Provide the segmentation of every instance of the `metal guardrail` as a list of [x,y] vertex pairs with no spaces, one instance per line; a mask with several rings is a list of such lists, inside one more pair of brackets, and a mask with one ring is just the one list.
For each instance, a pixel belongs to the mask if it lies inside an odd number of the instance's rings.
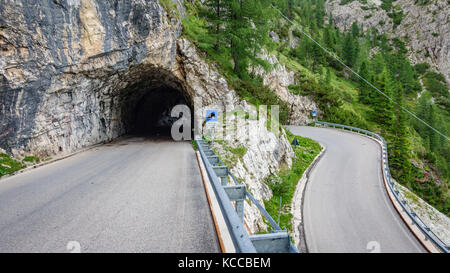
[[422,220],[413,210],[410,206],[401,192],[396,187],[391,175],[389,166],[387,148],[387,143],[383,137],[375,133],[371,132],[367,130],[361,129],[355,127],[332,123],[316,121],[315,124],[323,125],[335,128],[340,128],[350,130],[350,131],[370,136],[375,138],[382,143],[382,163],[384,175],[387,181],[389,189],[403,209],[408,215],[412,220],[415,225],[419,228],[426,237],[431,240],[436,247],[445,253],[450,253],[450,247],[437,236]]
[[[248,192],[245,185],[238,182],[234,175],[230,172],[229,168],[225,165],[204,140],[200,138],[196,138],[196,143],[217,199],[237,253],[298,253],[297,248],[292,243],[286,230],[282,230],[260,203]],[[244,224],[244,208],[246,197],[256,205],[262,214],[268,221],[272,228],[271,233],[267,234],[249,235]],[[232,177],[233,184],[228,183],[228,177]],[[231,204],[235,201],[235,207]]]

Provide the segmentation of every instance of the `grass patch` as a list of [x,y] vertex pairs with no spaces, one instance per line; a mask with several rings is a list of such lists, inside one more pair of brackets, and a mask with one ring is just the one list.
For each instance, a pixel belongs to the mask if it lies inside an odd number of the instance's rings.
[[180,17],[177,6],[172,0],[159,0],[159,2],[163,7],[167,13],[169,17],[169,18],[173,18],[180,19]]
[[407,190],[406,190],[402,191],[402,192],[406,199],[407,199],[411,202],[417,205],[420,205],[420,202],[417,196],[411,192]]
[[27,156],[21,161],[35,164],[37,163],[40,163],[40,159],[36,157],[32,156]]
[[4,176],[5,175],[14,173],[17,171],[26,167],[26,165],[19,161],[12,158],[11,157],[10,155],[2,153],[1,155],[0,153],[0,177]]
[[247,148],[243,146],[232,147],[227,141],[223,140],[215,140],[214,143],[222,147],[221,148],[220,150],[218,147],[212,147],[213,151],[218,155],[220,159],[225,165],[229,167],[229,169],[233,168],[237,164],[238,160],[242,160],[243,156],[247,153]]
[[198,149],[197,142],[194,140],[192,140],[192,144],[194,151],[197,151]]
[[280,227],[285,228],[290,232],[292,232],[292,227],[291,220],[293,216],[290,211],[291,209],[290,205],[298,182],[305,171],[322,149],[320,144],[308,138],[293,135],[293,134],[286,129],[287,137],[291,143],[295,136],[299,143],[295,151],[296,156],[291,169],[282,170],[278,175],[271,175],[266,179],[266,183],[271,189],[273,193],[273,197],[269,200],[265,202],[265,207],[269,214],[276,220],[278,219],[278,214],[280,197],[282,198],[280,222]]
[[238,146],[240,147],[233,148],[231,147],[229,148],[230,152],[239,158],[242,158],[245,154],[247,152],[247,148],[243,146]]

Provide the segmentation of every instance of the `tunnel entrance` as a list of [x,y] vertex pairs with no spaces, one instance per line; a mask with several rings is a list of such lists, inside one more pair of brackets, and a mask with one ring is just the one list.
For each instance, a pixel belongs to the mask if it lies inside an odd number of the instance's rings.
[[123,122],[125,129],[127,135],[151,137],[171,138],[171,130],[172,126],[180,117],[171,118],[171,112],[174,106],[181,104],[186,105],[191,108],[190,104],[182,91],[170,86],[164,85],[153,86],[147,89],[140,84],[137,88],[133,88],[124,92],[123,96],[122,113]]

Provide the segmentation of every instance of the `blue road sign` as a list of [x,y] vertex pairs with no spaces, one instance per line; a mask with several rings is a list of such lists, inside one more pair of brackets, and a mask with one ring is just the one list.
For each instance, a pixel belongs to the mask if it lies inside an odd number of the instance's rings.
[[316,117],[317,113],[317,111],[316,110],[312,110],[312,116],[315,117]]
[[295,150],[296,148],[299,144],[299,143],[296,137],[295,136],[291,144],[294,145]]
[[206,113],[206,122],[217,122],[218,120],[218,110],[207,110]]

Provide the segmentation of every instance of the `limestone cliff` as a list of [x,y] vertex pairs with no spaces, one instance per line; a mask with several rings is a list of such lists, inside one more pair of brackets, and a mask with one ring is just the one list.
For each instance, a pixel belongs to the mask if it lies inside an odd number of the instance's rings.
[[0,45],[1,49],[0,70],[0,103],[1,107],[0,130],[0,146],[12,152],[23,150],[42,155],[62,151],[72,151],[81,147],[117,137],[125,131],[120,116],[123,109],[120,105],[124,103],[123,92],[132,85],[141,82],[175,84],[181,84],[177,78],[178,64],[176,59],[178,27],[170,24],[165,17],[165,11],[156,0],[144,1],[97,1],[89,0],[33,1],[5,0],[0,7]]
[[428,63],[446,77],[448,83],[450,84],[450,5],[447,0],[420,1],[408,0],[396,0],[393,4],[395,11],[403,13],[402,18],[400,23],[394,27],[394,23],[392,18],[388,16],[388,12],[381,8],[381,0],[353,1],[345,1],[348,3],[341,6],[341,0],[327,0],[326,7],[327,14],[331,13],[335,24],[341,29],[350,29],[353,22],[355,22],[365,30],[375,28],[381,33],[385,33],[391,37],[397,37],[406,42],[407,49],[409,50],[409,58],[413,64],[424,62]]
[[179,39],[181,28],[179,21],[169,21],[163,8],[157,0],[143,1],[136,0],[126,1],[62,0],[35,2],[31,1],[9,0],[0,6],[0,106],[0,147],[15,154],[23,152],[39,155],[70,152],[80,148],[116,138],[126,132],[130,109],[141,99],[145,92],[163,86],[168,86],[181,91],[191,101],[195,95],[204,98],[205,103],[221,99],[228,90],[225,80],[199,57],[188,41]]
[[[253,118],[243,119],[242,116],[231,114],[226,122],[220,122],[215,129],[215,141],[212,147],[222,159],[239,182],[245,184],[248,190],[260,204],[264,205],[264,201],[272,199],[272,192],[265,181],[269,175],[278,173],[281,167],[290,168],[293,162],[294,152],[284,132],[280,130],[281,138],[265,126],[267,119],[262,116],[260,111],[259,119]],[[252,233],[267,230],[267,226],[263,220],[259,209],[251,202],[245,202],[245,222]],[[256,117],[256,114],[244,100],[233,108],[233,112],[240,111],[245,111],[245,113],[254,113],[252,117]],[[230,134],[230,126],[233,127]],[[232,185],[235,182],[230,181]],[[239,126],[235,127],[237,123]]]
[[281,64],[275,55],[268,55],[264,53],[260,55],[260,58],[267,61],[272,67],[271,71],[266,72],[262,67],[258,67],[254,73],[263,77],[264,84],[270,87],[282,101],[288,103],[290,110],[288,120],[289,125],[305,125],[313,121],[311,115],[311,111],[319,109],[317,105],[310,97],[293,94],[289,89],[290,84],[291,85],[297,84],[294,71],[289,71],[285,65]]

